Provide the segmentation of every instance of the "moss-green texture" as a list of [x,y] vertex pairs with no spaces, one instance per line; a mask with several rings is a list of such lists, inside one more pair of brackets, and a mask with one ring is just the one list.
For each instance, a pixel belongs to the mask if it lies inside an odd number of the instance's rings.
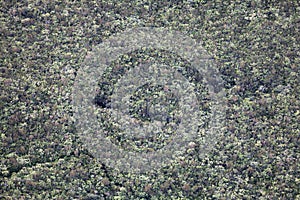
[[[7,1],[0,1],[0,33],[1,37],[0,62],[1,81],[0,86],[0,198],[7,199],[205,199],[300,199],[300,173],[299,169],[300,145],[299,137],[300,131],[300,86],[299,82],[300,50],[299,38],[300,18],[300,4],[297,0],[281,1],[210,1],[198,0],[176,1],[153,0],[119,1],[112,0],[104,1]],[[197,144],[177,161],[154,174],[126,174],[107,167],[92,157],[82,145],[74,127],[69,123],[72,115],[71,99],[72,87],[76,74],[88,51],[111,35],[127,28],[141,26],[167,27],[179,31],[199,41],[204,48],[213,56],[226,83],[227,116],[223,137],[205,158],[198,158],[197,153]]]

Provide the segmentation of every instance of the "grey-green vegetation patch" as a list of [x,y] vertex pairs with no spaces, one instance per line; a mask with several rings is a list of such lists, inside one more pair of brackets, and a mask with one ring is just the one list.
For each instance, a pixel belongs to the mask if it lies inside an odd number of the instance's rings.
[[[143,0],[133,1],[126,0],[84,1],[4,1],[0,1],[0,72],[1,76],[0,87],[0,198],[9,199],[177,199],[299,199],[300,169],[299,135],[300,107],[300,71],[299,38],[300,6],[299,1],[263,1],[259,0],[233,1],[206,1],[202,0],[188,1]],[[66,123],[71,116],[70,96],[76,72],[85,58],[87,51],[111,35],[126,29],[141,26],[164,27],[179,31],[198,41],[214,58],[225,81],[227,94],[226,98],[228,107],[224,137],[219,141],[205,158],[198,158],[198,140],[190,144],[186,155],[178,157],[179,160],[153,174],[133,174],[120,172],[114,169],[106,168],[90,155],[82,146],[72,127]],[[27,177],[37,172],[37,177],[31,179]],[[72,175],[70,179],[67,174],[70,170]]]
[[[90,53],[77,74],[73,90],[73,101],[77,130],[79,135],[91,153],[108,165],[121,171],[129,171],[133,173],[147,172],[151,170],[156,170],[170,163],[180,155],[185,153],[189,143],[199,136],[200,132],[204,132],[203,142],[200,146],[202,156],[207,153],[218,139],[224,120],[224,96],[224,92],[222,80],[212,60],[201,46],[195,41],[179,32],[175,32],[162,28],[148,28],[144,27],[127,30],[111,37],[99,45]],[[162,87],[171,91],[178,102],[178,109],[172,113],[162,111],[170,106],[166,102],[157,102],[152,106],[160,106],[153,115],[149,122],[142,122],[139,118],[134,117],[130,111],[130,99],[136,90],[146,83]],[[188,66],[179,63],[175,57],[173,61],[167,61],[165,57],[160,63],[155,61],[159,56],[158,52],[154,52],[154,61],[149,60],[145,63],[134,63],[135,57],[130,59],[131,65],[140,64],[131,68],[121,65],[111,66],[112,68],[107,70],[111,63],[120,56],[138,50],[149,49],[163,50],[181,57],[186,60]],[[161,148],[148,148],[148,151],[129,151],[113,143],[110,139],[116,137],[120,140],[126,140],[130,138],[138,138],[138,143],[150,137],[153,143],[159,143],[164,134],[168,135],[169,131],[174,132]],[[199,90],[199,84],[204,84],[208,90],[207,98],[211,101],[209,107],[211,111],[209,117],[204,115],[200,105],[202,99],[196,98],[201,94]],[[170,113],[175,120],[169,124],[167,118]],[[100,103],[101,111],[97,110],[95,99]],[[98,95],[99,80],[101,88],[107,91],[100,91]],[[102,79],[103,75],[109,76],[108,80]],[[149,109],[146,105],[143,109]],[[100,118],[96,115],[100,112]],[[205,121],[205,117],[210,119]],[[155,98],[155,94],[151,98]],[[166,105],[158,105],[162,103]]]

